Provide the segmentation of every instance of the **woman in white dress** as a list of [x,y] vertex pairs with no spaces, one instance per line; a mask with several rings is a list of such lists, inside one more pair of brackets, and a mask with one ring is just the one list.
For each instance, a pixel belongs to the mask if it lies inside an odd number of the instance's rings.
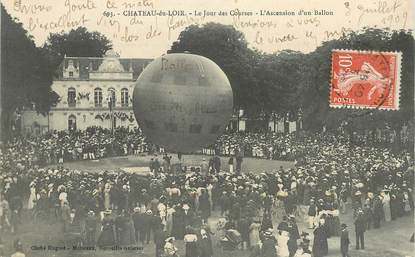
[[289,237],[289,233],[286,231],[281,231],[281,232],[277,237],[277,253],[279,257],[288,257],[289,255],[288,243]]
[[383,199],[383,201],[382,199],[384,213],[385,221],[391,221],[391,213],[390,202],[390,198],[389,191],[383,191],[382,193]]
[[68,194],[66,192],[66,187],[63,185],[59,185],[61,186],[58,186],[59,197],[60,205],[63,206],[65,201],[66,203],[67,201]]
[[29,196],[27,208],[30,210],[33,209],[34,205],[34,201],[37,201],[38,199],[36,195],[35,181],[34,183],[34,181],[30,183],[30,196]]
[[157,208],[159,215],[160,218],[163,225],[166,226],[166,205],[163,203],[159,203],[157,207]]
[[105,210],[106,210],[110,209],[111,205],[110,200],[110,193],[111,187],[109,183],[107,183],[105,184],[104,193],[104,206]]
[[411,209],[409,201],[409,196],[408,192],[404,192],[403,199],[404,207],[404,211],[406,215],[409,213],[410,213]]
[[170,236],[172,231],[173,221],[173,215],[175,211],[174,207],[168,206],[166,212],[166,223],[165,230],[167,234],[168,235]]
[[178,248],[174,245],[175,239],[174,237],[170,237],[165,240],[166,242],[166,243],[164,247],[164,252],[166,257],[178,257],[177,250],[178,252]]
[[250,225],[249,230],[249,238],[250,246],[252,247],[256,245],[260,242],[260,230],[261,224],[257,221],[255,221]]

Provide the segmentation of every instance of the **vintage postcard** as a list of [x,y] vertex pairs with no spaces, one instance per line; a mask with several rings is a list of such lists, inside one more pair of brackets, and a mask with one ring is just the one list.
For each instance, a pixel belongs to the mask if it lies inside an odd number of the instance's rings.
[[414,2],[409,0],[292,0],[288,1],[266,0],[1,0],[0,165],[0,256],[25,257],[72,257],[77,256],[116,257],[231,257],[334,257],[343,256],[378,257],[399,257],[414,256],[414,42]]

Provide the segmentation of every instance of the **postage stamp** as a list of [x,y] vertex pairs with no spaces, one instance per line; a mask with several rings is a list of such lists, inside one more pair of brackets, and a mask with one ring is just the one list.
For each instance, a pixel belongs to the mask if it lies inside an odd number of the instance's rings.
[[335,49],[332,53],[331,89],[329,99],[330,107],[339,108],[357,108],[368,109],[391,110],[399,110],[400,79],[401,63],[401,52],[384,52],[366,51],[344,50]]

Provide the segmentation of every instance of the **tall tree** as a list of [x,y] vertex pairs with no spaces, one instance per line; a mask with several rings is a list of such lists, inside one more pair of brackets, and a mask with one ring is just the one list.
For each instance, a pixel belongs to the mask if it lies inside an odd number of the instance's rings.
[[303,94],[299,91],[302,86],[304,77],[302,72],[304,68],[303,60],[304,58],[304,54],[294,51],[287,50],[272,54],[262,54],[254,68],[255,72],[254,73],[256,85],[261,97],[261,101],[259,101],[262,111],[267,117],[266,122],[268,120],[269,115],[274,114],[285,117],[288,112],[294,118],[301,106],[301,102],[298,97]]
[[82,57],[102,57],[106,51],[112,48],[112,44],[109,39],[105,36],[98,32],[90,32],[84,27],[79,27],[68,32],[54,33],[49,34],[48,38],[46,42],[43,47],[47,52],[50,56],[52,61],[56,66],[59,65],[65,55],[69,56]]
[[48,111],[50,105],[57,99],[55,94],[51,91],[51,87],[53,76],[53,71],[50,64],[40,50],[35,45],[32,38],[17,20],[12,18],[7,12],[2,4],[1,6],[1,71],[2,75],[1,80],[1,124],[2,138],[5,139],[10,135],[10,131],[14,116],[15,111],[25,106],[30,106],[34,103],[37,111],[44,113]]
[[244,109],[249,109],[257,107],[258,99],[257,91],[255,89],[253,73],[253,66],[256,61],[256,53],[249,48],[246,40],[242,32],[236,30],[233,26],[214,23],[207,23],[202,26],[192,25],[188,27],[180,33],[178,40],[172,44],[171,49],[167,52],[172,53],[179,53],[187,51],[193,54],[204,56],[214,61],[225,73],[230,81],[234,94],[234,103],[235,107],[240,107]]

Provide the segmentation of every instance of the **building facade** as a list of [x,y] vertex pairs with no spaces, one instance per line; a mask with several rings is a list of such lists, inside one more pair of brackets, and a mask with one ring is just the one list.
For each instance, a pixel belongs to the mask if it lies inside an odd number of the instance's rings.
[[108,50],[103,58],[89,57],[65,57],[59,68],[59,76],[53,80],[52,89],[59,97],[58,104],[54,105],[46,116],[41,115],[29,110],[24,111],[21,117],[21,121],[22,129],[27,133],[39,134],[51,130],[73,130],[78,129],[82,130],[88,127],[94,126],[98,126],[106,128],[120,127],[133,127],[137,126],[134,116],[132,106],[132,96],[134,88],[134,83],[142,71],[152,60],[150,59],[133,59],[121,58],[112,50]]
[[[132,96],[135,82],[140,74],[153,59],[143,59],[121,58],[112,50],[108,50],[103,58],[91,57],[65,57],[57,70],[58,75],[54,80],[51,88],[59,97],[57,104],[51,108],[47,115],[38,114],[34,111],[25,109],[18,119],[20,133],[33,134],[41,134],[53,130],[83,130],[88,127],[95,126],[111,129],[117,127],[133,128],[137,126],[132,107]],[[227,127],[229,131],[255,131],[259,128],[277,132],[293,132],[297,129],[296,122],[287,123],[280,120],[273,120],[265,125],[264,120],[248,119],[242,110],[235,110],[233,115]]]

